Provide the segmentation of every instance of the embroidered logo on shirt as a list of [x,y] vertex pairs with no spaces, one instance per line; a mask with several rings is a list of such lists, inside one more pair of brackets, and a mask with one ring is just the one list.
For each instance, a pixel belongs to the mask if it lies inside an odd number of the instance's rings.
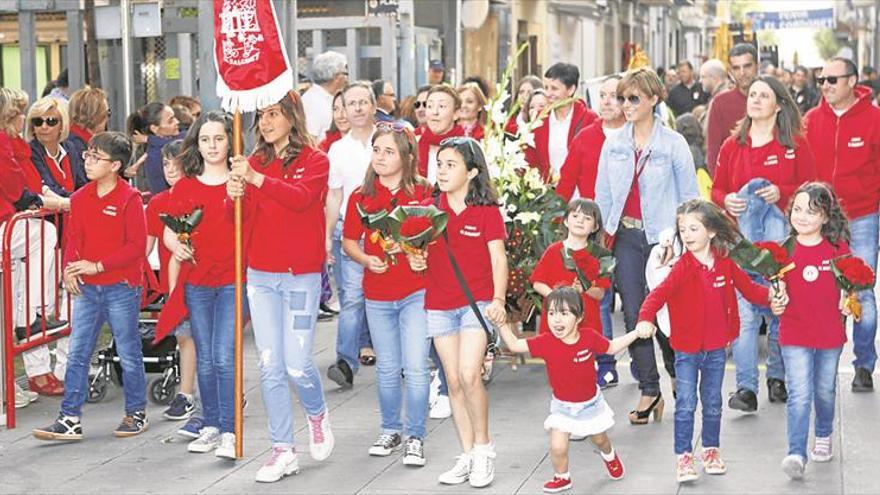
[[802,276],[805,281],[810,282],[815,282],[818,278],[819,274],[819,270],[816,266],[812,265],[807,265],[802,272]]
[[465,236],[472,237],[478,237],[482,234],[477,227],[469,225],[464,225],[462,229],[460,230],[460,234]]
[[716,288],[724,287],[726,284],[726,280],[725,278],[722,274],[721,276],[717,276],[713,284],[713,287]]
[[292,176],[293,179],[300,179],[303,177],[305,169],[306,168],[302,167],[294,170]]
[[579,363],[587,361],[591,358],[592,354],[591,350],[583,349],[585,350],[578,351],[574,357],[573,360],[574,363]]
[[112,205],[108,205],[103,208],[102,213],[109,216],[117,216],[117,210],[116,206]]
[[784,154],[785,159],[792,160],[790,159],[795,159],[796,155],[795,150],[793,149],[787,149],[785,155]]
[[857,137],[852,137],[846,145],[850,148],[856,148],[864,146],[864,142],[861,137],[855,136]]
[[778,164],[778,156],[776,155],[769,155],[765,160],[763,164],[765,166],[773,166]]

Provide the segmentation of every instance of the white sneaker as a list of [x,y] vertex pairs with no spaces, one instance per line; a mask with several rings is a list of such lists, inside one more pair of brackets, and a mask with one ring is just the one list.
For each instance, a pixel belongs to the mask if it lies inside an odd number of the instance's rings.
[[810,458],[815,462],[829,462],[833,458],[832,437],[816,437],[814,441],[814,446],[810,453]]
[[448,396],[444,395],[438,395],[435,401],[430,405],[429,417],[432,419],[445,419],[452,416],[450,401]]
[[388,456],[402,447],[402,441],[400,436],[398,433],[390,434],[384,434],[383,432],[369,449],[369,455],[374,456]]
[[439,374],[439,370],[433,370],[430,372],[431,380],[429,390],[429,404],[433,404],[436,400],[439,395],[440,388],[441,384]]
[[327,410],[317,416],[312,417],[308,415],[307,420],[309,428],[310,454],[313,459],[317,461],[321,461],[327,459],[330,455],[334,447],[335,440],[329,422],[329,414]]
[[25,393],[16,383],[14,387],[15,391],[15,408],[18,409],[28,406],[32,402],[29,397]]
[[199,437],[188,444],[187,451],[194,453],[207,453],[217,448],[220,444],[221,436],[218,428],[214,427],[204,427],[199,433]]
[[495,470],[494,465],[495,452],[489,448],[475,448],[472,452],[472,459],[471,468],[469,476],[469,482],[472,487],[480,488],[488,486],[494,479]]
[[257,482],[270,483],[279,481],[285,476],[296,474],[299,470],[297,454],[292,449],[288,448],[274,447],[271,452],[269,458],[258,471],[255,478]]
[[417,437],[409,437],[405,445],[405,454],[402,461],[404,465],[411,466],[423,466],[427,463],[424,454],[424,450],[423,441]]
[[799,480],[803,479],[805,467],[805,461],[801,456],[792,454],[785,457],[782,462],[782,470],[793,480]]
[[30,390],[23,389],[16,384],[16,390],[18,394],[19,390],[23,396],[27,398],[31,402],[35,402],[39,398],[39,394]]
[[215,456],[221,458],[232,460],[236,460],[236,438],[234,433],[230,433],[222,433],[220,437],[220,441],[219,445],[215,451]]
[[472,455],[467,453],[463,453],[456,458],[456,463],[452,469],[443,473],[438,477],[438,481],[443,484],[460,484],[468,480],[471,471]]

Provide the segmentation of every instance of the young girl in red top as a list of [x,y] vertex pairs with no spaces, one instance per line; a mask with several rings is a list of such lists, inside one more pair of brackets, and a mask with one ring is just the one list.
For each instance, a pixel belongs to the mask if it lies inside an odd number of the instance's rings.
[[[382,433],[369,450],[370,455],[387,456],[401,447],[403,426],[408,434],[403,461],[405,465],[423,466],[425,462],[423,447],[429,388],[427,361],[430,344],[428,339],[425,306],[425,277],[413,272],[399,248],[392,249],[396,263],[389,263],[384,250],[363,226],[356,206],[382,200],[383,208],[390,212],[395,206],[417,205],[431,199],[432,189],[418,173],[418,150],[414,135],[405,127],[398,124],[380,123],[372,138],[373,150],[371,163],[362,186],[354,191],[348,204],[343,233],[343,248],[348,256],[365,267],[363,282],[367,318],[374,349],[377,354],[377,386],[382,417]],[[400,370],[405,374],[405,401],[401,389]],[[406,405],[405,425],[400,422],[401,408],[403,401]]]
[[504,243],[506,232],[495,191],[491,183],[484,155],[478,143],[473,138],[455,137],[440,142],[437,158],[437,183],[440,193],[436,201],[439,208],[449,215],[445,236],[428,250],[427,256],[408,255],[413,271],[427,270],[425,305],[427,310],[428,334],[432,337],[446,374],[451,407],[463,452],[452,469],[440,475],[438,481],[445,484],[458,484],[467,481],[474,487],[488,486],[494,480],[494,449],[488,433],[488,398],[480,375],[487,346],[487,336],[456,276],[450,257],[454,258],[477,306],[483,315],[503,319],[508,273]]
[[325,261],[324,208],[328,186],[329,164],[327,156],[319,150],[308,132],[301,99],[294,90],[277,102],[257,111],[257,146],[249,160],[239,157],[234,158],[228,193],[230,198],[242,197],[245,225],[249,226],[251,243],[247,257],[248,301],[251,306],[255,341],[260,357],[262,399],[268,416],[269,437],[272,444],[270,455],[256,475],[257,482],[275,482],[299,469],[294,443],[294,416],[291,384],[296,388],[300,402],[307,415],[310,455],[317,461],[325,460],[333,452],[334,440],[320,377],[313,362],[313,348],[321,288],[321,271]]
[[785,244],[790,247],[791,259],[795,267],[786,277],[791,302],[780,316],[780,332],[779,341],[784,361],[789,397],[786,403],[788,454],[782,461],[782,470],[793,479],[802,479],[806,462],[811,410],[815,408],[814,445],[809,457],[815,462],[829,462],[833,456],[831,435],[833,431],[838,363],[846,339],[845,320],[840,314],[849,315],[848,311],[840,305],[842,294],[836,283],[831,267],[831,260],[850,253],[848,242],[850,237],[847,219],[842,211],[837,197],[825,183],[812,182],[803,185],[795,191],[788,215],[793,235]]
[[[572,251],[587,250],[598,262],[598,257],[609,252],[601,247],[601,236],[603,231],[601,213],[596,203],[590,199],[580,198],[571,201],[568,205],[564,222],[568,232],[566,239],[550,245],[536,265],[530,279],[536,292],[545,297],[560,284],[572,287],[582,295],[584,307],[584,318],[581,324],[581,328],[591,328],[601,332],[602,327],[599,304],[610,285],[610,278],[597,278],[589,289],[584,290],[574,271],[566,269],[563,260],[563,248]],[[546,304],[542,310],[539,333],[544,333],[548,331]]]
[[769,306],[769,290],[752,281],[749,276],[727,257],[727,247],[736,243],[741,237],[735,225],[716,205],[701,199],[694,199],[681,204],[677,210],[678,236],[686,250],[665,280],[648,295],[641,307],[637,329],[655,329],[654,319],[661,308],[668,303],[671,329],[670,343],[675,352],[677,391],[675,415],[675,430],[676,475],[679,483],[695,480],[699,477],[693,465],[692,442],[698,387],[702,404],[702,459],[706,474],[724,474],[727,469],[719,453],[722,404],[721,391],[726,359],[726,347],[738,336],[739,326],[736,291],[753,304]]
[[614,354],[626,348],[638,338],[649,338],[655,333],[652,327],[644,327],[609,341],[598,330],[582,327],[584,315],[583,296],[572,287],[558,287],[548,294],[545,299],[550,331],[529,339],[519,339],[504,318],[493,318],[493,322],[500,328],[502,338],[512,352],[523,353],[529,352],[534,357],[541,357],[546,361],[548,379],[552,392],[550,414],[544,422],[544,428],[550,432],[550,452],[555,476],[543,486],[545,492],[554,493],[570,489],[572,485],[569,471],[568,452],[570,435],[589,436],[592,443],[599,449],[609,476],[616,481],[624,477],[624,467],[618,455],[614,450],[606,432],[614,425],[613,413],[596,384],[595,355],[600,354]]
[[[169,201],[169,212],[174,215],[190,214],[197,206],[203,209],[203,218],[191,235],[191,246],[178,241],[176,234],[166,227],[163,238],[166,246],[174,255],[169,267],[169,280],[176,280],[176,286],[184,291],[197,358],[197,374],[205,423],[198,437],[188,445],[189,452],[204,453],[216,450],[215,456],[235,460],[234,409],[234,304],[233,221],[225,206],[232,132],[231,118],[220,111],[203,113],[194,123],[184,139],[179,157],[185,176],[174,185]],[[177,275],[177,265],[185,262],[189,264]]]

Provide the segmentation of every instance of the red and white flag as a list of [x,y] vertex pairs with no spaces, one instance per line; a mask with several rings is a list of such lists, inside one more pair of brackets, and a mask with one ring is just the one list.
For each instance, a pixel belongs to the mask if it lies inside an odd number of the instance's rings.
[[243,112],[252,111],[276,103],[293,88],[293,74],[281,36],[272,0],[214,0],[214,12],[215,62],[218,72],[216,93],[222,98],[222,107],[230,113],[237,108]]

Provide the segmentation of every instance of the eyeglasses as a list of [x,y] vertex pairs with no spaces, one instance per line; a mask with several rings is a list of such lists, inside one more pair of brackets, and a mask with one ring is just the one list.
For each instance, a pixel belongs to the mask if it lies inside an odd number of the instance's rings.
[[822,86],[826,81],[831,85],[836,85],[839,79],[846,78],[855,75],[855,74],[850,73],[839,76],[831,76],[821,77],[823,76],[816,77],[816,82],[818,86]]
[[423,107],[427,107],[427,102],[425,101],[415,101],[413,105],[415,109],[418,109]]
[[617,102],[621,105],[628,101],[632,106],[638,106],[641,102],[641,98],[637,95],[631,95],[626,97],[622,96],[617,96]]
[[373,104],[370,100],[350,100],[346,102],[345,101],[345,106],[348,107],[354,108],[361,107],[367,107]]
[[87,150],[82,153],[82,159],[85,161],[97,161],[95,162],[104,161],[114,161],[110,158],[108,158],[98,155],[96,151],[92,150]]
[[35,128],[43,126],[44,123],[50,127],[54,127],[60,124],[60,119],[52,117],[46,118],[39,117],[31,118],[31,125]]

